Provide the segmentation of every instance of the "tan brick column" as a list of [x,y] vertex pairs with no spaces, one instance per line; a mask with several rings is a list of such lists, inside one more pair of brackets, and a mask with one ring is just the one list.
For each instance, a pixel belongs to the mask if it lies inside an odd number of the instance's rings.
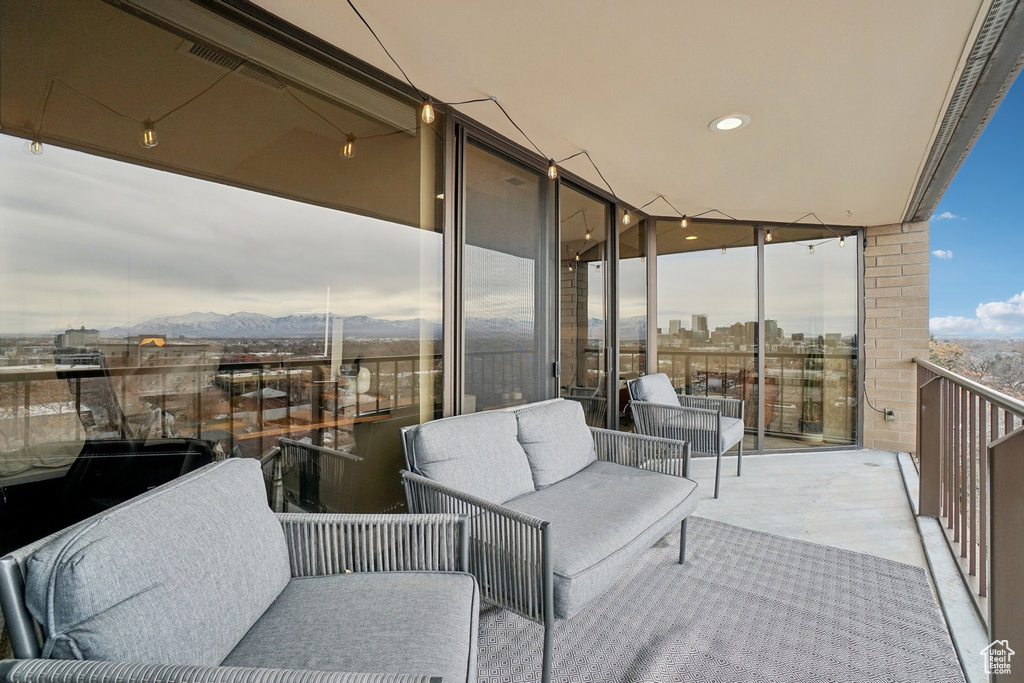
[[915,445],[916,393],[916,368],[911,360],[916,356],[927,358],[929,350],[929,223],[921,222],[867,227],[866,234],[864,285],[865,295],[865,326],[863,344],[865,368],[865,392],[872,405],[879,410],[894,408],[896,416],[895,422],[885,422],[883,414],[864,404],[864,447],[893,451],[913,452]]

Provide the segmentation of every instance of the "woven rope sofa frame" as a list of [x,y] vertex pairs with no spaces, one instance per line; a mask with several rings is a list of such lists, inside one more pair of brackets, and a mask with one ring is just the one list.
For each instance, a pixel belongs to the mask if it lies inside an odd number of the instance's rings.
[[[717,459],[714,497],[719,498],[723,454],[733,447],[722,447],[723,418],[737,419],[744,424],[744,400],[731,398],[694,396],[682,394],[675,390],[679,405],[673,405],[643,401],[636,398],[634,383],[638,380],[631,380],[626,383],[637,433],[690,443],[693,454],[715,455]],[[733,445],[737,446],[737,477],[742,475],[743,436]]]
[[[468,517],[470,539],[469,570],[477,579],[483,601],[514,612],[544,627],[542,683],[551,681],[554,627],[554,580],[551,553],[550,522],[463,492],[408,470],[402,470],[410,513],[454,513]],[[679,441],[590,427],[598,460],[655,471],[680,477],[689,477],[690,445]],[[403,429],[407,467],[412,468],[410,460],[414,427]],[[680,524],[680,564],[685,561],[687,520]],[[535,403],[505,410],[513,412],[539,404]]]
[[[350,572],[467,571],[469,555],[469,532],[467,517],[453,514],[367,515],[277,513],[285,538],[293,577],[326,576]],[[126,683],[262,681],[272,683],[440,683],[442,678],[420,675],[302,671],[260,668],[163,665],[111,662],[39,659],[42,643],[42,630],[25,605],[25,574],[27,561],[34,553],[69,530],[63,530],[0,558],[0,602],[16,659],[0,661],[0,680],[16,683],[90,683],[113,680]]]

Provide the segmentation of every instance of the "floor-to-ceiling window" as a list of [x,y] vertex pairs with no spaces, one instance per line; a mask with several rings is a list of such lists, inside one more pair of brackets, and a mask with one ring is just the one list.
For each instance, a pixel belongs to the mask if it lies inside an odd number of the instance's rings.
[[472,141],[465,145],[463,162],[465,203],[462,230],[464,240],[462,302],[464,337],[464,386],[461,411],[469,412],[516,405],[553,397],[556,385],[555,368],[558,248],[557,231],[553,227],[553,183],[543,174]]
[[758,314],[757,287],[757,236],[753,226],[689,220],[685,228],[679,219],[657,219],[658,371],[668,374],[674,385],[689,394],[736,398],[745,400],[746,449],[756,449],[758,419],[757,346]]
[[764,246],[766,448],[790,448],[797,446],[849,445],[857,443],[858,273],[856,233],[846,230],[791,228],[774,229],[771,241]]
[[[657,220],[658,368],[669,375],[674,385],[689,394],[742,398],[745,402],[746,448],[766,450],[853,445],[858,441],[858,234],[855,230],[797,226],[777,228],[732,222],[689,220],[685,229],[678,218]],[[758,242],[763,252],[763,284],[758,282]],[[759,354],[763,354],[764,377],[758,378]]]
[[618,298],[618,356],[619,428],[623,430],[633,430],[633,419],[628,407],[628,393],[625,388],[625,383],[647,373],[648,313],[648,266],[647,261],[649,220],[643,219],[625,226],[619,221],[618,266],[617,276]]
[[286,438],[321,446],[320,475],[312,488],[294,461],[285,465],[286,499],[294,510],[371,511],[402,507],[400,428],[440,413],[441,362],[442,184],[443,119],[428,127],[418,118],[418,102],[396,96],[338,65],[326,65],[256,35],[198,6],[182,4],[173,20],[157,23],[99,0],[64,3],[3,3],[0,101],[0,478],[5,529],[31,525],[30,506],[14,510],[15,502],[37,501],[36,513],[52,501],[61,475],[98,440],[137,442],[157,437],[206,439],[227,453],[258,457]]
[[589,425],[606,427],[608,401],[607,360],[608,308],[607,304],[609,231],[611,208],[608,203],[563,183],[560,189],[560,309],[561,319],[560,342],[560,395],[582,403]]

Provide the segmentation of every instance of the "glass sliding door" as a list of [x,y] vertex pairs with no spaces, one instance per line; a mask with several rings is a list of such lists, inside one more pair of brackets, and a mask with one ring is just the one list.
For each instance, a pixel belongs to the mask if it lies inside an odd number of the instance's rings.
[[658,371],[666,373],[678,391],[693,395],[730,397],[744,399],[746,432],[744,450],[755,450],[758,421],[757,343],[758,323],[756,230],[750,225],[690,220],[684,229],[679,219],[657,219],[656,223],[658,291]]
[[608,242],[611,208],[607,203],[563,183],[560,189],[560,311],[561,315],[560,344],[560,395],[580,402],[591,426],[605,427],[607,423],[608,389],[607,382],[608,312],[606,299],[608,270],[607,264]]
[[858,358],[858,288],[856,232],[792,227],[773,230],[773,240],[764,247],[765,295],[765,324],[766,448],[816,447],[857,444]]
[[531,169],[470,140],[464,147],[463,286],[464,362],[464,387],[461,410],[466,413],[521,404],[553,397],[557,385],[554,371],[558,252],[557,231],[549,227],[554,221],[553,183],[542,172]]
[[633,431],[632,416],[628,408],[628,393],[624,383],[647,373],[648,303],[647,251],[649,222],[645,219],[630,226],[624,226],[619,222],[618,268],[617,275],[619,304],[618,311],[618,356],[619,430]]

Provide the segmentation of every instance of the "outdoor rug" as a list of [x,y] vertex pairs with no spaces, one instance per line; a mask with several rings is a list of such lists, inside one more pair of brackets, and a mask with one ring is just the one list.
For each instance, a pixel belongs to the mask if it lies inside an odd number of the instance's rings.
[[[631,565],[611,588],[568,621],[557,620],[555,633],[554,682],[772,681],[964,681],[944,620],[922,569],[878,557],[749,530],[719,522],[690,517],[687,564],[678,566],[678,535],[672,543],[666,538]],[[493,608],[480,615],[479,683],[539,682],[543,627],[509,612]]]

